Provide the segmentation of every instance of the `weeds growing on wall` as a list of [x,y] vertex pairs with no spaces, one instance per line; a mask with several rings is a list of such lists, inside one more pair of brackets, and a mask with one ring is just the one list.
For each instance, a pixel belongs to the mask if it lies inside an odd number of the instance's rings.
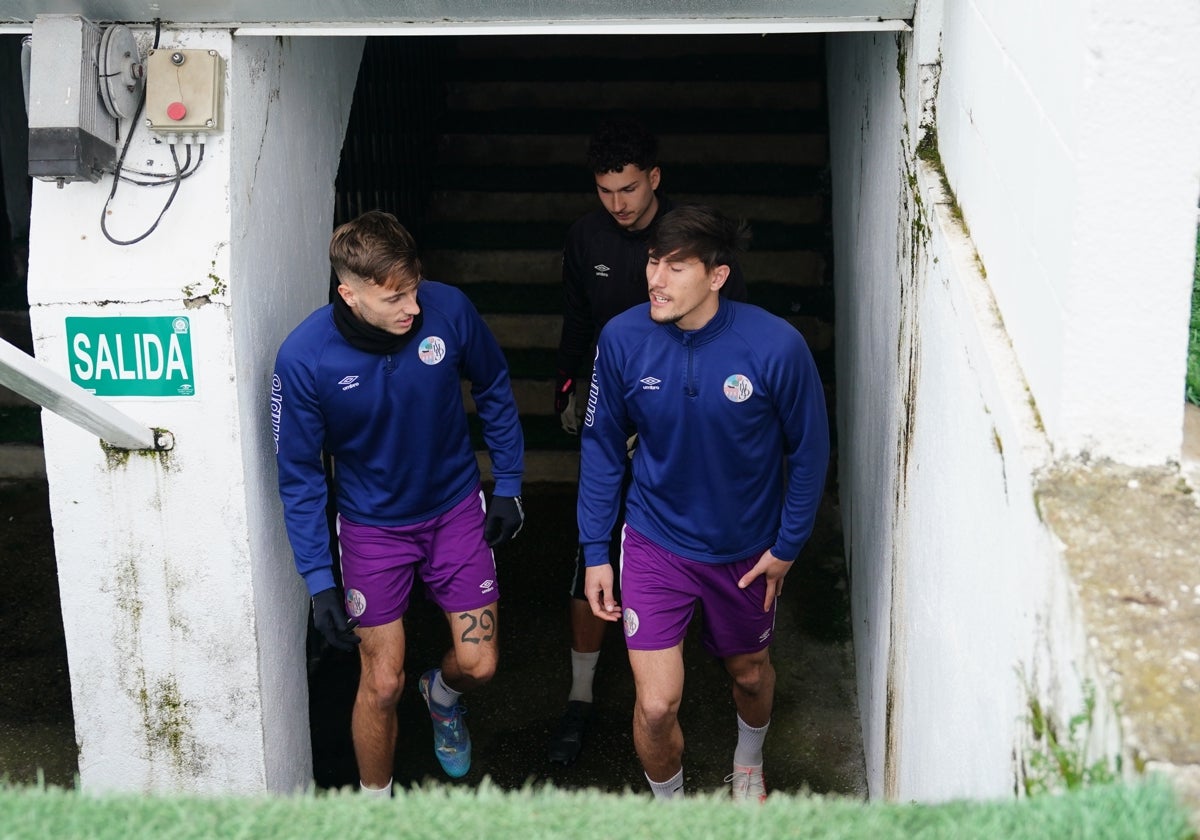
[[1191,302],[1191,315],[1185,391],[1186,400],[1200,406],[1200,229],[1197,234],[1197,252],[1194,273],[1194,279]]
[[1069,720],[1064,738],[1053,719],[1031,693],[1029,701],[1030,721],[1035,742],[1028,756],[1024,785],[1026,794],[1032,796],[1040,794],[1079,790],[1085,786],[1112,783],[1120,772],[1120,755],[1111,762],[1106,756],[1096,760],[1089,760],[1087,744],[1093,725],[1096,701],[1094,684],[1084,682],[1084,709]]

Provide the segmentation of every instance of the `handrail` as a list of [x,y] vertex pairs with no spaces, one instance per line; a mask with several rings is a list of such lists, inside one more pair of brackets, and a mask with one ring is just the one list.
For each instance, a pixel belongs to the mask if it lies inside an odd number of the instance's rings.
[[107,443],[118,448],[134,450],[163,450],[173,448],[173,439],[169,432],[157,432],[141,424],[68,379],[56,373],[4,339],[0,339],[0,384],[94,434]]

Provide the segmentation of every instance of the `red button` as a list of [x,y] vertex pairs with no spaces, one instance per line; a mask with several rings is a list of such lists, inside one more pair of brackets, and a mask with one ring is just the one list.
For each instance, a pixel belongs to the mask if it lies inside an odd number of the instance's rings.
[[176,101],[169,104],[167,108],[167,116],[171,119],[177,121],[183,120],[187,113],[187,107],[181,102]]

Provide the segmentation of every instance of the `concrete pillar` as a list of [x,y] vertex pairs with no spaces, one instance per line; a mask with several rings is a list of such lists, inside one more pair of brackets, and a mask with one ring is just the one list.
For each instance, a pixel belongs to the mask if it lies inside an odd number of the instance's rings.
[[[148,324],[169,323],[182,344],[190,342],[189,381],[166,396],[112,396],[111,402],[146,425],[172,431],[175,450],[160,454],[106,452],[95,437],[44,411],[45,450],[83,788],[93,790],[220,792],[291,791],[311,784],[304,650],[306,601],[282,527],[275,488],[268,391],[275,348],[289,329],[326,298],[334,178],[361,51],[361,39],[235,39],[226,31],[162,31],[161,47],[214,50],[224,59],[222,130],[208,138],[202,165],[181,187],[153,233],[134,245],[115,246],[101,234],[100,220],[112,183],[35,184],[31,232],[31,318],[37,358],[65,376],[99,362],[99,334],[131,336]],[[171,190],[121,183],[108,209],[107,229],[116,239],[131,240],[152,226]],[[138,125],[125,165],[163,173],[172,167],[168,149]],[[97,337],[82,354],[70,338],[88,330]],[[138,375],[126,357],[112,367]],[[150,33],[138,32],[144,50]]]

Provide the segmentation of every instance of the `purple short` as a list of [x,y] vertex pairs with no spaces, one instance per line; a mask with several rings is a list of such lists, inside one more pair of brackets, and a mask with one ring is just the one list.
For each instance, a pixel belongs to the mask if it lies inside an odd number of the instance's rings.
[[721,658],[760,651],[769,646],[773,636],[776,608],[774,603],[768,613],[762,610],[766,589],[765,577],[759,576],[744,590],[738,588],[738,580],[760,560],[761,553],[728,564],[711,564],[689,560],[666,550],[626,526],[622,545],[621,584],[624,630],[628,649],[659,650],[672,648],[684,639],[696,603],[701,604],[703,623],[702,642],[710,653]]
[[447,512],[422,522],[404,526],[374,526],[355,523],[339,515],[338,528],[346,612],[366,627],[378,626],[398,619],[407,611],[415,575],[423,581],[431,599],[445,612],[467,612],[495,602],[499,594],[494,556],[484,539],[485,504],[482,490],[478,488]]

